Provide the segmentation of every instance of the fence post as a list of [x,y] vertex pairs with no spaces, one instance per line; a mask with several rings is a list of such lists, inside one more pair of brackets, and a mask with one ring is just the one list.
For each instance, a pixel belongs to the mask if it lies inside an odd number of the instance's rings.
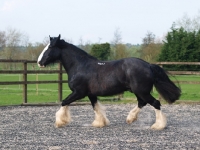
[[58,99],[61,103],[62,99],[62,65],[60,61],[58,64],[58,71],[59,69],[58,78],[58,82],[59,80],[58,87]]
[[23,103],[27,103],[27,61],[24,61],[23,65],[24,69],[23,76],[23,83],[24,81],[23,86]]

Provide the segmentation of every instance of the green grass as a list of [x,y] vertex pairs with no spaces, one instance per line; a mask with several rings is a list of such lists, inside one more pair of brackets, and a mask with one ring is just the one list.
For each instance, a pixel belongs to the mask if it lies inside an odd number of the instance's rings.
[[[54,102],[58,102],[58,84],[31,84],[29,85],[28,86],[28,103],[41,103]],[[22,85],[0,85],[0,105],[17,105],[22,104],[23,100],[22,91]],[[182,94],[180,99],[187,102],[189,101],[196,102],[200,102],[200,85],[198,84],[180,84],[180,86],[182,90]],[[135,94],[133,94],[129,92],[125,92],[124,95],[125,100],[118,101],[114,100],[114,97],[117,98],[117,96],[107,97],[99,97],[100,101],[105,101],[119,103],[124,103],[133,102],[132,99],[136,99],[134,95]],[[0,74],[0,82],[7,81],[21,81],[22,79],[22,75],[10,75]],[[179,81],[200,81],[200,76],[190,75],[180,75],[175,78]],[[47,75],[38,75],[38,77],[39,81],[48,80],[57,80],[58,76],[55,74],[51,74]],[[69,90],[68,84],[63,84],[63,98],[64,98],[71,93],[70,88]],[[36,81],[36,75],[28,75],[28,81]],[[160,97],[159,96],[156,90],[154,89],[152,93],[152,95],[156,98]],[[63,79],[67,81],[67,76],[63,74]],[[88,101],[86,97],[85,99],[81,101]],[[38,92],[37,89],[37,85],[38,87]],[[174,80],[173,77],[172,80]]]
[[[37,84],[39,85],[33,84],[29,84],[28,87],[28,95],[27,95],[29,104],[30,103],[39,103],[54,102],[58,102],[58,84]],[[23,101],[23,94],[22,96],[23,90],[23,85],[0,85],[0,105],[17,105],[22,103]],[[0,75],[0,82],[7,81],[20,81],[22,80],[22,76],[20,75]],[[38,80],[41,81],[53,80],[57,80],[58,76],[56,75],[51,74],[49,75],[38,75]],[[64,97],[70,93],[70,91],[68,87],[68,84],[63,84],[63,97]],[[28,75],[27,81],[36,81],[36,75]],[[67,76],[63,76],[63,80],[67,80]]]

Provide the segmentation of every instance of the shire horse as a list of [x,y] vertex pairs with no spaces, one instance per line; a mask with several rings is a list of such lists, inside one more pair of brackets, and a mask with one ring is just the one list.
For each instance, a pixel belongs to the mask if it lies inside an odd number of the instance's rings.
[[137,58],[126,58],[118,60],[110,61],[101,61],[75,46],[62,40],[59,35],[58,37],[50,37],[50,42],[44,49],[38,58],[38,63],[37,61],[39,67],[45,67],[50,64],[56,61],[60,61],[64,67],[68,76],[68,83],[72,93],[67,97],[63,100],[60,109],[56,113],[56,118],[55,127],[62,127],[68,124],[71,120],[69,108],[70,103],[83,98],[87,96],[91,102],[91,104],[93,107],[95,115],[95,119],[92,124],[92,126],[97,127],[103,127],[109,125],[109,121],[106,116],[105,110],[102,106],[97,100],[97,96],[108,96],[117,94],[121,93],[125,91],[129,91],[135,94],[137,98],[138,103],[129,113],[127,117],[126,122],[129,124],[136,120],[139,113],[142,107],[148,103],[155,108],[156,119],[155,123],[151,127],[151,129],[160,130],[165,129],[167,122],[166,117],[161,110],[161,106],[160,101],[156,100],[151,94],[151,91],[154,85],[156,89],[160,94],[168,103],[172,103],[179,99],[181,93],[181,89],[174,84],[169,78],[165,71],[157,65],[149,63]]

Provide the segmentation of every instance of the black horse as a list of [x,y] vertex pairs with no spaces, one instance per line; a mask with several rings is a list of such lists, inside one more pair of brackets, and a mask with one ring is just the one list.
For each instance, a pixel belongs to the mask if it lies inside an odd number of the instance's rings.
[[180,97],[181,91],[168,77],[164,70],[159,66],[154,64],[150,64],[140,59],[136,58],[128,58],[112,61],[101,61],[82,50],[73,45],[61,40],[60,35],[54,38],[50,37],[50,43],[44,49],[40,55],[38,59],[38,63],[39,67],[46,67],[47,65],[59,60],[64,67],[68,75],[68,83],[70,88],[72,92],[69,96],[62,101],[62,106],[56,114],[56,127],[61,127],[69,123],[71,118],[70,115],[68,105],[73,102],[86,96],[88,96],[94,109],[95,115],[95,119],[92,125],[96,127],[102,127],[108,125],[109,121],[106,116],[105,111],[97,100],[97,96],[106,96],[113,95],[121,93],[125,91],[129,91],[135,94],[138,100],[138,104],[135,108],[131,110],[127,117],[126,122],[130,124],[137,119],[137,115],[142,107],[146,105],[147,103],[151,105],[155,108],[156,118],[156,122],[150,128],[160,130],[165,128],[166,124],[166,118],[160,109],[161,105],[159,101],[154,98],[150,93],[154,85],[157,90],[168,103],[172,103],[176,101]]

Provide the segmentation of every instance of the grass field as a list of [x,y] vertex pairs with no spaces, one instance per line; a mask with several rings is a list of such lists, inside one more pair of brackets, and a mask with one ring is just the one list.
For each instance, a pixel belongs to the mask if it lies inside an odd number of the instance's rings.
[[[31,103],[39,103],[54,102],[58,102],[58,85],[56,84],[31,84],[29,85],[28,86],[28,102]],[[22,85],[0,85],[0,105],[17,105],[22,103]],[[182,94],[180,99],[184,101],[189,101],[200,102],[200,85],[198,84],[180,84],[180,86],[182,90]],[[12,75],[0,74],[0,82],[5,81],[21,81],[22,79],[22,75]],[[200,81],[200,76],[190,75],[180,75],[175,78],[179,81]],[[57,80],[57,77],[58,78],[56,74],[51,74],[47,75],[39,74],[38,77],[39,81],[50,80]],[[130,100],[123,100],[119,103],[132,102],[130,99],[135,99],[135,95],[129,92],[125,92],[124,94],[124,98],[128,98]],[[68,84],[63,84],[63,98],[64,98],[71,93],[70,89],[68,88]],[[28,75],[28,81],[36,81],[36,75]],[[152,95],[156,97],[157,98],[159,97],[157,92],[153,89]],[[114,97],[113,95],[112,97],[105,98],[110,100],[111,101],[112,101]],[[65,74],[62,79],[67,80],[67,76]],[[100,100],[104,101],[105,97],[99,97]],[[83,101],[87,101],[86,97]]]

